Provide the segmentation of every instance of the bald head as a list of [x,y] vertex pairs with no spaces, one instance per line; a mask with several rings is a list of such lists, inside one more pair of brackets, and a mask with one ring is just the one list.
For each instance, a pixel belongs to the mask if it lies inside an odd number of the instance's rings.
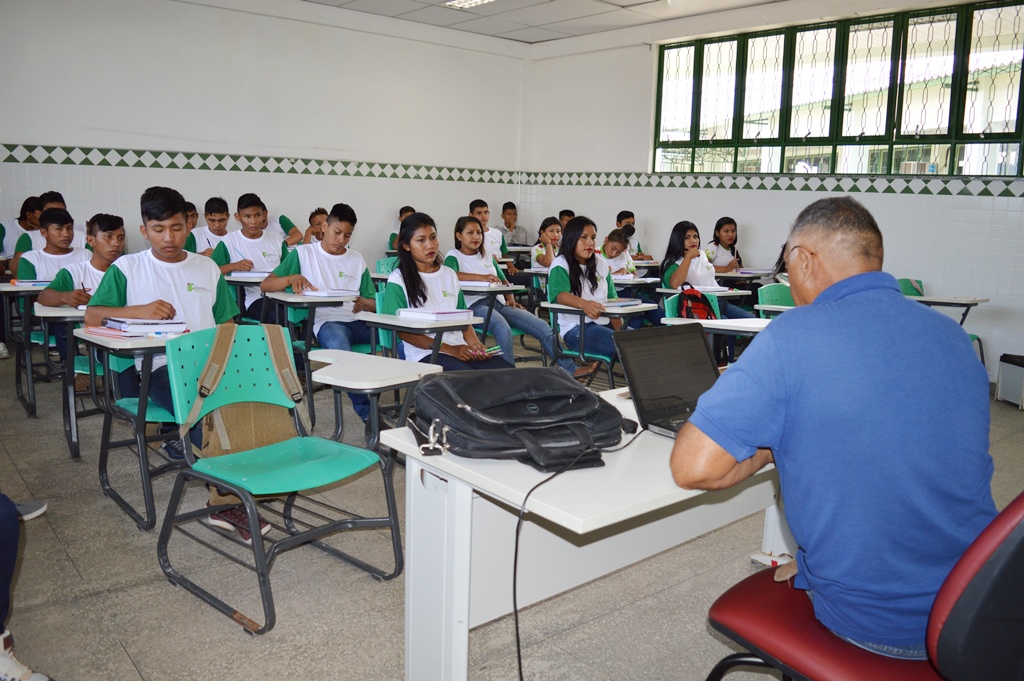
[[[799,304],[809,304],[824,289],[839,281],[861,273],[882,270],[884,252],[882,235],[872,215],[857,201],[849,197],[839,197],[816,201],[800,212],[787,240],[785,255],[795,301]],[[800,268],[800,273],[794,278],[794,267]]]

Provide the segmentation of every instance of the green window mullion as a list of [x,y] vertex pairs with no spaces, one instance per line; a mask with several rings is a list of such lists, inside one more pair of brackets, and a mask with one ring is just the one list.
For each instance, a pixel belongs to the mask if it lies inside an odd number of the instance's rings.
[[[783,69],[782,86],[782,95],[779,126],[780,124],[780,146],[785,147],[791,142],[790,133],[792,98],[793,76],[795,65],[795,29],[789,28],[784,31]],[[785,168],[784,161],[785,153],[784,150],[780,168]]]
[[951,157],[948,169],[950,175],[954,175],[955,160],[958,154],[960,138],[963,134],[963,124],[966,105],[969,70],[970,41],[972,30],[973,6],[962,6],[956,11],[957,23],[953,54],[953,72],[951,82],[951,105],[949,126],[950,148]]
[[887,102],[888,108],[886,116],[886,139],[889,143],[885,169],[885,175],[892,175],[892,167],[894,151],[894,140],[901,121],[901,103],[900,88],[906,51],[905,42],[908,34],[907,27],[907,15],[900,14],[893,17],[893,28],[889,93]]
[[654,141],[655,153],[652,158],[652,172],[656,172],[657,156],[657,151],[661,146],[661,120],[663,103],[664,81],[664,70],[665,54],[668,47],[663,46],[659,49],[658,68],[657,98],[655,116]]
[[[747,50],[749,36],[740,36],[737,40],[735,75],[736,80],[732,137],[735,143],[742,139],[746,84]],[[736,158],[734,153],[734,169]]]
[[[693,91],[690,141],[695,150],[700,140],[700,119],[701,103],[703,87],[703,67],[704,47],[707,41],[702,40],[694,43],[693,76],[694,87]],[[692,159],[691,160],[691,173],[694,167]]]

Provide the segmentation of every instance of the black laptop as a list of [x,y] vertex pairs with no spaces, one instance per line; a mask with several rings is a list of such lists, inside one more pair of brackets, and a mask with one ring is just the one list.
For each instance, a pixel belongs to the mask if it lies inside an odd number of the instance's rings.
[[641,426],[653,432],[674,438],[695,410],[699,397],[712,386],[720,374],[701,323],[690,323],[670,326],[653,327],[613,333],[613,338]]

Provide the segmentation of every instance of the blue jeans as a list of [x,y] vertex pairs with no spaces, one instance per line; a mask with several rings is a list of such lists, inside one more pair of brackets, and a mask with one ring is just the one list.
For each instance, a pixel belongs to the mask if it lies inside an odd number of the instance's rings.
[[13,502],[4,495],[0,493],[0,631],[6,630],[6,620],[9,613],[10,597],[12,584],[18,553],[20,528],[18,512]]
[[[514,364],[514,337],[510,326],[514,326],[539,341],[545,353],[551,358],[555,358],[554,337],[549,324],[524,309],[514,308],[496,301],[487,332],[494,336],[502,351],[502,356],[510,363]],[[473,304],[470,308],[477,317],[486,318],[487,300],[483,299]],[[571,375],[575,372],[576,364],[570,357],[557,360],[556,364]]]
[[[662,321],[665,315],[664,310],[659,307],[657,309],[651,310],[640,315],[634,315],[629,318],[626,324],[629,328],[643,328],[645,320],[653,326],[657,327],[662,325]],[[658,301],[642,294],[639,288],[632,287],[627,287],[617,292],[618,297],[623,298],[635,298],[646,304],[657,304]]]
[[[588,356],[596,354],[607,356],[613,358],[617,355],[612,336],[613,332],[610,325],[601,325],[587,321],[585,335],[585,350]],[[564,333],[563,340],[570,349],[578,351],[580,344],[580,332],[582,324]]]
[[[350,322],[329,321],[322,324],[317,334],[317,340],[322,348],[351,351],[353,345],[360,344],[370,344],[372,330],[363,321],[355,320]],[[369,398],[364,394],[356,393],[347,393],[357,414],[364,422],[369,418],[370,410]]]
[[[505,369],[514,368],[513,364],[500,357],[490,357],[486,359],[468,362],[465,362],[443,352],[438,354],[436,364],[442,367],[444,371],[484,370],[493,369]],[[428,356],[420,360],[421,363],[430,363]]]
[[[897,659],[914,660],[928,660],[926,644],[912,647],[897,647],[856,640],[839,634],[835,632],[831,632],[835,635],[845,641],[870,652]],[[814,603],[814,594],[813,590],[807,590],[806,593],[811,602]]]

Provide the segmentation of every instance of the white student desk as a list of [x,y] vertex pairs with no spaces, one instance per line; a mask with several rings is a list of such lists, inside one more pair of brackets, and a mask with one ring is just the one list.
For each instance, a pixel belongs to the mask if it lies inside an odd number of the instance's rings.
[[615,289],[633,287],[647,287],[659,283],[660,279],[657,277],[643,277],[617,278],[613,275],[612,279]]
[[[103,493],[110,498],[144,531],[155,527],[156,513],[152,485],[152,478],[189,466],[186,461],[171,461],[150,467],[145,428],[149,403],[150,380],[154,355],[162,353],[166,343],[173,335],[153,337],[132,337],[120,338],[90,333],[84,328],[74,329],[74,337],[83,340],[99,357],[104,370],[103,399],[104,420],[99,461],[99,478]],[[110,449],[134,446],[142,482],[144,510],[140,513],[112,487],[108,471]],[[142,357],[140,395],[137,400],[125,400],[117,405],[115,389],[116,378],[110,366],[109,355],[112,351],[118,355]],[[129,422],[134,429],[131,439],[111,441],[111,424],[115,416]],[[96,375],[92,372],[91,378],[95,385]],[[69,338],[69,344],[75,341]]]
[[[78,435],[77,421],[79,417],[88,416],[100,413],[99,409],[88,409],[78,413],[75,396],[75,361],[77,353],[77,342],[73,336],[74,327],[84,320],[85,311],[70,306],[42,306],[37,301],[34,305],[34,315],[45,323],[43,333],[48,333],[47,325],[64,325],[67,351],[64,362],[62,400],[63,424],[70,455],[72,459],[80,459],[80,443]],[[90,381],[93,401],[99,405],[94,381]]]
[[771,320],[759,318],[729,319],[709,319],[669,318],[665,317],[661,322],[666,325],[677,325],[691,323],[700,323],[707,333],[735,336],[754,336],[763,331]]
[[793,309],[794,306],[790,306],[774,304],[754,304],[754,309],[758,311],[777,314]]
[[981,298],[964,296],[952,297],[926,296],[917,296],[911,295],[906,297],[912,300],[919,302],[928,306],[947,307],[955,307],[964,309],[959,325],[963,326],[970,310],[980,304],[989,302],[989,298]]
[[[474,326],[483,323],[483,318],[474,316],[467,319],[447,320],[431,320],[411,319],[388,314],[364,312],[356,314],[356,318],[363,321],[372,328],[381,329],[396,332],[403,332],[419,334],[434,334],[430,364],[435,363],[442,343],[443,333],[447,331],[463,330],[468,326]],[[376,335],[371,333],[371,354],[376,354]],[[396,338],[393,342],[393,350],[397,353],[397,343],[401,341]]]
[[529,254],[532,250],[534,246],[526,245],[507,245],[507,250],[512,253],[518,253]]
[[226,283],[235,288],[237,305],[239,309],[239,317],[245,314],[244,295],[245,287],[261,283],[265,280],[267,275],[263,274],[253,274],[249,272],[231,272],[224,276]]
[[[309,352],[309,360],[329,364],[311,374],[314,382],[333,386],[336,428],[330,439],[340,441],[343,431],[343,414],[341,406],[341,392],[353,392],[367,395],[370,403],[371,438],[367,448],[375,449],[380,436],[379,395],[386,391],[412,387],[425,375],[442,371],[442,366],[333,349],[317,349]],[[404,426],[411,403],[412,390],[408,390],[401,406],[397,422],[398,427]]]
[[[748,296],[751,292],[747,290],[737,289],[729,289],[725,291],[714,291],[700,292],[715,296],[717,298],[738,298]],[[681,293],[681,289],[665,288],[658,288],[656,292],[668,295],[672,295]]]
[[487,297],[487,310],[480,334],[482,339],[486,338],[497,297],[501,295],[520,293],[526,290],[524,287],[517,285],[489,285],[484,282],[460,281],[460,289],[465,293]]
[[715,279],[723,279],[739,281],[754,281],[765,277],[770,273],[770,269],[763,272],[745,271],[741,269],[735,271],[723,273],[715,273]]
[[[512,562],[517,511],[529,489],[549,476],[515,461],[461,458],[450,454],[423,456],[409,428],[382,432],[382,441],[406,456],[405,678],[409,681],[458,681],[468,678],[468,629],[511,612]],[[606,466],[567,472],[540,488],[530,497],[520,543],[518,605],[525,607],[653,555],[753,513],[776,508],[778,481],[773,467],[766,468],[732,489],[713,492],[686,491],[674,485],[668,466],[673,440],[643,431],[621,451],[604,454]],[[778,559],[796,550],[787,540],[783,517],[775,512],[766,515],[762,550]],[[606,396],[623,411],[632,409],[632,401]]]
[[[0,295],[6,308],[4,312],[5,337],[17,347],[13,350],[15,358],[15,382],[16,396],[24,408],[28,417],[36,417],[35,381],[37,377],[35,373],[32,358],[31,327],[31,307],[28,303],[40,294],[46,286],[40,285],[16,285],[8,283],[0,283]],[[38,377],[45,381],[49,376],[41,373]],[[15,327],[15,320],[20,320],[20,326]],[[24,372],[24,386],[22,376]]]

